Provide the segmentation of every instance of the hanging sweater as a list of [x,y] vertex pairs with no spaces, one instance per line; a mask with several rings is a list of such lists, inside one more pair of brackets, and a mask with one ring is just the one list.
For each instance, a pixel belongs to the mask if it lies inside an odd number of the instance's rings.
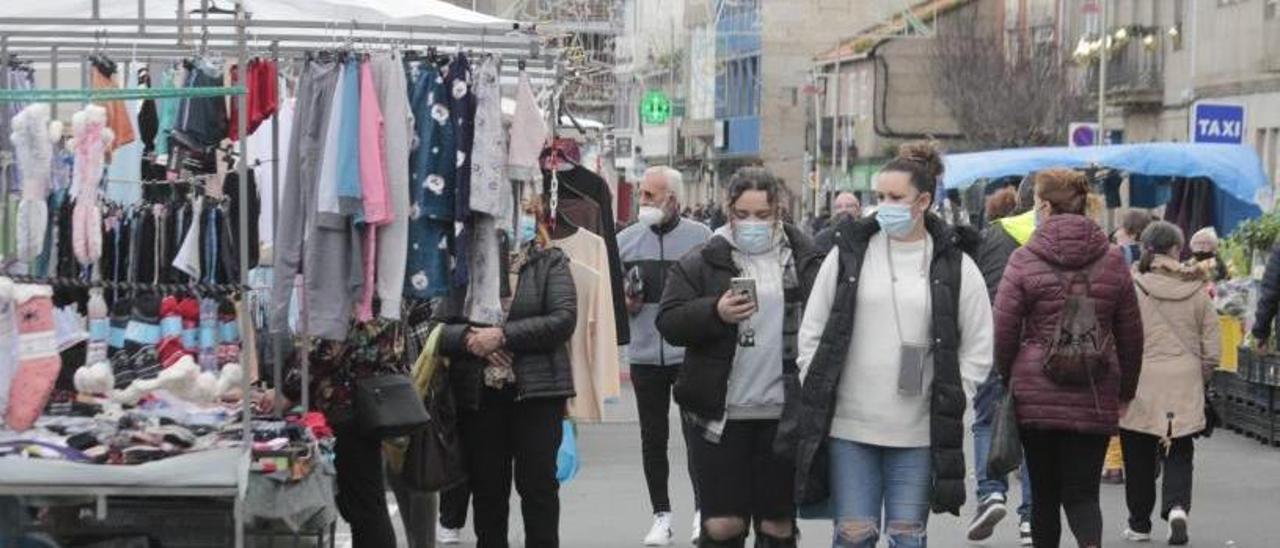
[[412,132],[408,98],[405,92],[407,86],[406,77],[398,53],[378,54],[372,58],[374,85],[378,96],[379,106],[384,118],[384,141],[383,156],[388,194],[392,215],[391,222],[377,231],[378,262],[376,274],[378,295],[381,301],[380,315],[388,319],[399,319],[404,286],[405,266],[407,261],[410,202],[409,179],[410,136]]
[[[932,360],[926,361],[922,395],[903,395],[897,390],[902,348],[892,310],[895,294],[903,339],[909,343],[925,343],[931,340],[928,268],[924,253],[934,250],[931,239],[908,243],[894,242],[887,248],[887,237],[880,231],[870,238],[860,274],[857,309],[864,312],[856,315],[844,369],[839,382],[835,412],[830,431],[831,437],[886,447],[925,447],[930,445],[930,390],[934,371]],[[966,394],[971,398],[978,384],[988,378],[992,365],[992,314],[981,271],[967,255],[963,261],[958,313],[960,334],[959,361]],[[839,250],[829,253],[817,276],[801,326],[799,363],[802,378],[807,372],[827,322],[838,284]],[[898,281],[892,283],[888,260],[891,255]]]

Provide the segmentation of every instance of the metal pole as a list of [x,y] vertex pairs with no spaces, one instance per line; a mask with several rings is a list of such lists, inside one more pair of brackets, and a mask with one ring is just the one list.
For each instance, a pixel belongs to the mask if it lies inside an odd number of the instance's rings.
[[187,20],[185,10],[185,0],[178,0],[178,6],[176,11],[177,31],[178,36],[177,41],[178,45],[184,45],[186,41]]
[[93,0],[91,6],[91,14],[93,19],[101,19],[100,8],[100,0]]
[[[669,28],[670,48],[668,58],[668,91],[669,102],[673,111],[675,92],[675,65],[674,61],[675,45],[675,30],[674,17],[669,18]],[[670,112],[668,116],[667,124],[669,133],[668,138],[668,144],[669,145],[667,166],[675,166],[675,156],[677,139],[675,133],[675,127],[674,112]]]
[[146,0],[138,0],[138,32],[146,32]]
[[[53,45],[50,49],[50,89],[58,89],[59,79],[59,46]],[[57,120],[59,116],[59,107],[57,101],[50,101],[51,119]]]
[[[834,82],[833,88],[835,111],[833,116],[830,165],[829,180],[833,180],[837,169],[837,134],[839,130],[839,122],[841,110],[841,90],[842,84],[840,76],[841,72],[841,60],[838,56],[835,63]],[[820,189],[815,195],[815,212],[819,210],[821,192]]]
[[[239,182],[239,282],[242,287],[247,287],[249,282],[248,237],[249,187],[248,183],[247,112],[247,93],[235,97],[238,104],[237,125],[240,159],[237,169]],[[247,50],[244,0],[237,0],[235,11],[239,49],[238,60],[239,82],[243,85],[247,85]],[[252,417],[250,391],[250,376],[246,370],[242,377],[243,449],[247,452],[252,444],[252,431],[250,427]],[[236,548],[243,548],[245,540],[244,521],[244,509],[240,501],[242,497],[237,495],[235,543]],[[248,364],[250,358],[246,347],[242,345],[240,360],[242,364]],[[248,317],[244,315],[242,320]]]
[[[852,112],[847,117],[842,115],[839,119],[840,123],[836,126],[840,131],[840,142],[841,172],[842,176],[847,178],[849,173],[849,144],[848,133],[850,130],[850,121],[857,111],[852,103],[850,106]],[[843,80],[842,64],[837,66],[837,78]],[[841,99],[837,99],[837,105],[841,104]]]
[[[272,228],[273,240],[279,221],[278,197],[280,188],[279,181],[280,174],[279,167],[279,103],[272,115],[272,150],[270,167],[272,175],[272,202],[270,206],[273,213],[273,224]],[[284,410],[282,408],[284,399],[279,387],[283,387],[283,364],[285,353],[280,338],[271,338],[273,353],[273,370],[272,382],[277,389],[275,393],[276,404],[274,408],[277,416],[281,416]],[[278,68],[279,60],[278,41],[273,41],[270,49],[273,62]],[[278,102],[287,101],[286,97],[280,96]],[[274,263],[274,244],[273,246],[273,265]],[[271,298],[281,298],[281,296],[274,296]],[[272,84],[279,86],[277,81]]]
[[[86,58],[82,57],[80,64],[80,73],[81,81],[80,85],[81,89],[89,89],[89,74],[88,72],[90,69]],[[86,100],[82,102],[81,108],[87,107],[90,101]]]
[[822,118],[822,99],[818,92],[819,79],[816,68],[811,71],[811,82],[813,86],[812,103],[814,118],[814,138],[812,150],[811,172],[813,189],[811,189],[813,198],[813,215],[816,219],[818,213],[818,183],[821,177],[821,145],[820,141],[823,123]]
[[1103,146],[1107,138],[1105,114],[1106,110],[1106,82],[1110,35],[1108,27],[1108,8],[1106,0],[1098,0],[1100,13],[1101,52],[1099,62],[1098,95],[1097,117],[1098,133],[1095,142],[1095,146]]
[[[0,258],[7,260],[10,256],[9,248],[11,216],[9,212],[12,169],[14,161],[12,152],[5,150],[0,152],[0,194],[3,198],[3,209],[0,213],[0,251]],[[0,75],[6,79],[0,87],[9,88],[9,51],[8,36],[0,36]]]

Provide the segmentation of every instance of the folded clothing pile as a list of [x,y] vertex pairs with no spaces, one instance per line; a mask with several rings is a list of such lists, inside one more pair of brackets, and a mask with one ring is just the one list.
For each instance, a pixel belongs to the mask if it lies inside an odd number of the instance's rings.
[[0,457],[34,458],[109,465],[137,465],[191,452],[238,446],[240,442],[240,427],[232,422],[234,415],[228,414],[224,425],[189,424],[144,412],[131,411],[124,413],[104,412],[92,417],[43,415],[30,429],[23,432],[0,431]]

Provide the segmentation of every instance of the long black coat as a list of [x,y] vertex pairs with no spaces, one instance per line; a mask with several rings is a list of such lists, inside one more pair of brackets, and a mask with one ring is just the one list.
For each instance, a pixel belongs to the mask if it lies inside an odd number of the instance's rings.
[[[518,285],[503,329],[506,342],[505,348],[514,355],[513,367],[516,378],[517,399],[567,398],[575,395],[568,344],[576,328],[577,303],[575,286],[570,271],[568,257],[558,249],[533,251],[520,271]],[[442,329],[440,354],[454,359],[449,371],[458,405],[474,409],[479,405],[485,361],[469,353],[466,348],[465,339],[469,325],[465,323],[449,323]]]
[[[858,280],[869,239],[880,230],[874,216],[838,226],[836,239],[840,255],[840,281],[832,303],[811,303],[807,306],[831,306],[831,313],[798,398],[789,399],[779,429],[779,450],[793,454],[796,459],[796,499],[799,504],[815,504],[827,500],[830,495],[827,446],[840,378],[843,371],[857,311]],[[965,501],[965,464],[962,444],[964,439],[963,418],[966,402],[961,379],[958,355],[959,341],[958,315],[963,253],[972,243],[971,235],[962,235],[931,214],[925,222],[935,244],[930,273],[932,302],[935,372],[931,388],[930,419],[932,479],[931,504],[933,512],[958,514]]]

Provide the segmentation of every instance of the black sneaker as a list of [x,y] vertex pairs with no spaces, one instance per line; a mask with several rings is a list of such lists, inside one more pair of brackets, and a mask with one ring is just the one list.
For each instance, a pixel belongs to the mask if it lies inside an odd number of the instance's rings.
[[1032,535],[1032,528],[1030,520],[1026,519],[1022,519],[1019,526],[1020,538],[1020,546],[1029,547],[1034,545],[1034,541]]
[[993,535],[996,525],[1005,518],[1008,512],[1003,494],[995,493],[987,497],[979,506],[977,513],[968,530],[967,540],[976,542],[988,539]]

